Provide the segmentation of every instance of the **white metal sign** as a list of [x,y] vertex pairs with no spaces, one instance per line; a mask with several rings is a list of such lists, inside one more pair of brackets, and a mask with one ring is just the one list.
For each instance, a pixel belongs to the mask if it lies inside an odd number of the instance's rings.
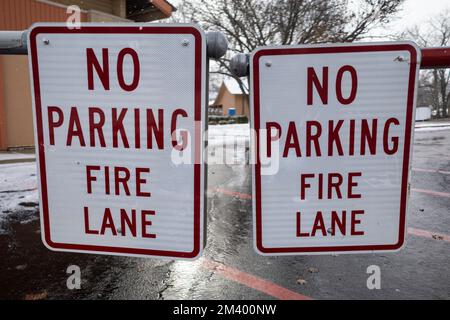
[[254,167],[253,203],[255,248],[259,253],[269,255],[348,252],[391,251],[400,249],[404,245],[408,191],[408,178],[414,120],[415,92],[420,61],[420,50],[412,43],[379,43],[369,44],[329,45],[261,48],[253,52],[251,59],[252,93],[252,125],[255,130],[256,163]]
[[190,259],[200,256],[204,240],[203,202],[204,186],[204,171],[202,159],[206,88],[206,44],[203,32],[193,25],[140,24],[86,25],[79,29],[69,29],[60,24],[40,24],[34,26],[29,33],[31,79],[34,95],[34,117],[40,187],[42,238],[47,247],[53,250],[137,256],[155,256]]

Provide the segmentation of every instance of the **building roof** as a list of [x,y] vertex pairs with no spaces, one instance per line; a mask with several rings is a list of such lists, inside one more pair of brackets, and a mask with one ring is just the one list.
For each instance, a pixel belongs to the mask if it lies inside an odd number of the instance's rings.
[[[234,95],[241,95],[242,93],[241,87],[240,86],[236,79],[229,77],[228,77],[224,79],[223,83],[226,87],[229,92]],[[248,90],[246,81],[243,81],[244,83],[245,94],[248,94],[249,92]]]
[[127,2],[127,18],[139,22],[144,22],[156,20],[170,17],[174,11],[178,11],[171,3],[166,0],[131,0]]

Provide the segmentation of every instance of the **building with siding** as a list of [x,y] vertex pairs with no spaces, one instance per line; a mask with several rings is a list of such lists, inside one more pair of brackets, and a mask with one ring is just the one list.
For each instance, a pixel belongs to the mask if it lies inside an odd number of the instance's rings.
[[[81,10],[80,22],[146,22],[168,18],[176,10],[167,0],[37,0],[0,0],[0,30],[26,30],[35,22],[66,22],[71,13],[67,13],[68,6],[73,5],[79,6]],[[9,55],[0,55],[0,150],[5,150],[23,147],[32,147],[34,144],[30,84],[29,77],[28,60],[27,56]]]
[[250,111],[249,106],[249,95],[248,88],[244,87],[244,93],[242,90],[240,85],[235,79],[231,78],[225,78],[221,85],[217,96],[214,102],[210,105],[210,109],[221,110],[222,115],[228,115],[230,107],[236,109],[236,115],[241,116],[245,116],[249,118]]

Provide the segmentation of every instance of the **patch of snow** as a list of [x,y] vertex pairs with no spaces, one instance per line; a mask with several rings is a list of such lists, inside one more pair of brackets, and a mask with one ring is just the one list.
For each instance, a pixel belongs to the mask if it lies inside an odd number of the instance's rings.
[[34,215],[38,207],[39,199],[38,195],[36,169],[36,163],[17,163],[13,164],[6,164],[0,165],[0,233],[5,233],[6,221],[12,216],[22,222],[28,222],[37,218]]
[[419,122],[416,121],[415,124],[415,128],[428,127],[441,127],[450,126],[450,122],[433,122],[429,121]]
[[424,127],[415,127],[415,131],[418,132],[435,131],[437,131],[450,130],[450,126],[431,126],[427,127],[423,126]]
[[[242,91],[241,87],[236,79],[235,79],[231,77],[227,77],[224,79],[224,83],[229,92],[233,95],[239,95],[243,94]],[[248,94],[249,92],[247,86],[246,80],[243,81],[244,90],[245,94]]]
[[35,154],[33,153],[29,153],[11,152],[0,152],[0,161],[5,160],[27,159],[35,159]]
[[246,124],[213,125],[208,126],[208,146],[206,151],[208,164],[215,164],[240,165],[248,163],[250,140],[250,127],[248,123]]

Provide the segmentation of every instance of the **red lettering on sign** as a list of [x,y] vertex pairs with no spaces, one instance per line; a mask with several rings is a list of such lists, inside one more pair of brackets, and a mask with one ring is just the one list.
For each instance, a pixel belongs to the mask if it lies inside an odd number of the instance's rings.
[[70,117],[69,120],[67,137],[66,144],[67,146],[71,146],[73,137],[76,136],[79,140],[80,147],[81,146],[86,146],[81,126],[81,124],[76,107],[71,107]]
[[307,67],[307,105],[313,105],[313,84],[316,90],[319,95],[321,100],[324,105],[328,104],[328,67],[322,67],[322,83],[320,82],[318,77],[313,67]]
[[142,229],[142,237],[145,238],[156,238],[156,234],[150,233],[147,232],[147,226],[151,226],[152,225],[152,221],[147,220],[147,216],[150,215],[155,215],[155,212],[151,210],[143,210],[141,211]]
[[90,194],[92,193],[92,181],[97,181],[97,178],[94,176],[92,176],[91,171],[94,170],[100,170],[100,166],[96,166],[88,165],[86,167],[86,173],[87,189],[87,193]]
[[301,174],[300,177],[301,182],[300,185],[300,196],[301,200],[305,200],[305,191],[306,189],[311,187],[311,184],[307,183],[306,184],[306,179],[309,178],[314,178],[315,176],[315,174]]
[[340,138],[339,132],[344,122],[345,121],[341,120],[337,121],[337,125],[335,127],[334,125],[334,121],[330,119],[329,123],[328,138],[328,156],[333,156],[334,146],[335,145],[338,151],[338,153],[341,157],[344,154]]
[[106,229],[110,229],[113,236],[117,235],[117,231],[115,227],[114,221],[111,214],[111,210],[109,208],[105,208],[103,219],[101,226],[100,233],[102,235],[104,235],[106,231]]
[[[325,174],[327,178],[326,183],[327,199],[341,199],[344,197],[343,192],[347,191],[346,198],[361,198],[361,194],[356,192],[355,190],[358,186],[358,182],[353,179],[363,176],[361,172],[349,172],[345,174],[335,173],[329,173]],[[324,183],[324,174],[320,173],[319,174],[309,173],[300,173],[300,200],[311,199],[323,199]],[[306,191],[312,188],[311,179],[317,187],[317,195],[307,197]],[[342,187],[345,183],[347,187]]]
[[[126,91],[132,91],[136,89],[139,83],[140,77],[140,64],[137,52],[131,48],[124,48],[119,52],[117,60],[117,75],[119,84],[122,89]],[[124,59],[126,55],[131,56],[133,63],[133,79],[130,85],[125,83],[123,71],[123,65]]]
[[90,90],[94,90],[94,85],[93,68],[94,68],[105,90],[110,90],[109,75],[109,66],[108,49],[103,47],[102,52],[102,65],[101,67],[93,49],[88,47],[86,50],[87,62],[87,66],[88,88]]
[[136,108],[135,110],[134,108],[134,113],[135,137],[135,147],[136,149],[140,149],[141,144],[140,143],[140,109]]
[[[118,209],[117,213],[113,215],[112,210],[108,207],[104,209],[101,216],[93,214],[91,218],[88,206],[84,208],[84,230],[86,234],[93,235],[105,235],[107,232],[114,236],[120,235],[121,236],[127,236],[128,232],[134,237],[138,237],[138,229],[140,233],[141,238],[156,238],[156,234],[147,232],[148,227],[152,226],[152,222],[148,217],[155,214],[155,211],[151,210],[141,210],[140,221],[140,229],[138,226],[137,209],[132,209],[128,211],[122,208]],[[95,228],[91,225],[97,225],[99,228]],[[120,229],[116,228],[120,224]]]
[[347,197],[351,199],[354,198],[361,198],[361,194],[355,193],[353,188],[358,186],[358,183],[353,180],[354,177],[361,177],[363,173],[359,172],[349,172],[348,175],[348,180]]
[[341,216],[342,217],[339,217],[337,212],[336,211],[332,211],[331,214],[331,235],[333,235],[333,237],[336,233],[336,226],[338,227],[340,232],[342,235],[346,235],[346,212],[347,211],[343,210]]
[[356,235],[360,236],[364,235],[364,231],[357,231],[356,229],[356,225],[360,224],[362,220],[356,219],[356,215],[362,215],[364,214],[364,210],[353,210],[351,213],[351,235]]
[[[139,83],[140,77],[140,64],[137,52],[131,48],[124,48],[119,53],[117,59],[117,79],[120,87],[126,91],[132,91],[136,89]],[[94,69],[105,90],[110,90],[109,56],[108,48],[102,48],[102,66],[99,62],[93,48],[86,48],[88,88],[90,90],[94,90]],[[129,85],[125,82],[124,71],[124,60],[126,56],[130,56],[133,63],[133,77],[132,81]]]
[[301,155],[300,145],[295,124],[292,120],[289,124],[288,129],[286,136],[286,140],[285,147],[283,153],[283,157],[287,157],[289,152],[289,148],[293,148],[297,157],[300,157]]
[[120,135],[122,142],[122,143],[125,148],[129,148],[129,144],[126,133],[123,123],[124,118],[127,112],[127,109],[123,108],[120,112],[119,117],[117,114],[117,108],[112,108],[112,129],[113,147],[116,148],[118,147],[118,139]]
[[[115,167],[114,170],[115,191],[115,195],[120,195],[120,184],[122,184],[124,190],[126,195],[130,197],[130,190],[129,192],[128,182],[130,178],[130,172],[128,168],[124,167]],[[121,176],[121,173],[124,173],[124,176]]]
[[[272,140],[273,141],[279,140],[281,133],[281,127],[278,123],[274,122],[267,122],[266,125],[266,131],[267,137],[266,135],[267,145],[267,157],[271,157],[272,151],[271,153],[272,147],[271,149],[272,144]],[[276,136],[272,135],[272,129],[276,129]]]
[[[62,111],[59,107],[53,106],[49,106],[48,109],[48,116],[49,136],[49,140],[51,145],[55,145],[54,134],[54,130],[56,127],[60,127],[63,123],[64,119],[64,116]],[[56,121],[54,118],[54,113],[58,114],[58,118]]]
[[158,109],[158,121],[156,121],[152,110],[148,108],[147,113],[147,148],[152,150],[153,146],[153,142],[152,135],[155,137],[157,145],[159,149],[164,149],[164,137],[163,133],[164,127],[164,116],[163,109]]
[[[321,156],[321,153],[319,139],[322,133],[322,128],[320,122],[316,121],[307,121],[306,126],[306,154],[309,158],[311,155],[311,149],[312,149],[311,145],[314,144],[314,145],[316,156]],[[315,127],[315,131],[313,134],[313,132],[312,128]]]
[[314,237],[317,235],[324,236],[336,236],[338,233],[343,236],[347,235],[347,230],[350,229],[350,236],[361,236],[365,234],[365,232],[361,230],[356,230],[357,226],[361,224],[361,220],[356,218],[359,215],[363,215],[365,210],[352,210],[350,213],[350,219],[347,219],[347,211],[343,210],[339,211],[335,210],[331,210],[330,214],[325,214],[320,210],[313,213],[313,214],[312,224],[309,226],[302,225],[302,213],[299,211],[296,212],[296,237]]
[[310,235],[310,234],[306,232],[302,232],[301,229],[301,212],[297,212],[297,220],[296,231],[297,237],[309,237]]
[[187,117],[188,115],[186,111],[182,109],[176,109],[172,115],[171,124],[172,145],[175,149],[179,151],[183,151],[187,146],[188,140],[188,133],[185,129],[180,131],[181,141],[181,146],[178,142],[176,138],[177,118],[178,116]]
[[391,155],[396,153],[398,149],[399,137],[395,136],[391,138],[392,143],[392,147],[390,149],[388,139],[389,135],[389,131],[391,124],[395,125],[399,125],[400,124],[398,119],[394,118],[389,118],[386,122],[384,127],[383,138],[383,147],[386,154]]
[[136,195],[142,197],[149,197],[151,196],[150,192],[143,192],[141,189],[142,185],[146,183],[148,181],[140,176],[143,173],[150,173],[150,169],[148,168],[136,168]]
[[[340,188],[343,182],[343,178],[341,174],[337,173],[329,173],[328,176],[328,188],[327,193],[328,199],[333,199],[333,188],[336,192],[337,198],[340,199],[342,198],[342,194]],[[337,178],[337,181],[334,181],[335,178]]]
[[355,127],[356,121],[353,119],[352,118],[349,122],[349,149],[348,153],[351,157],[352,156],[354,155],[355,143]]
[[126,232],[127,228],[125,227],[128,227],[128,229],[135,238],[137,234],[136,214],[136,210],[134,209],[131,210],[131,220],[127,213],[125,209],[120,209],[120,210],[121,231],[122,236],[126,236]]
[[[105,139],[104,136],[103,131],[103,127],[105,123],[105,117],[104,113],[100,108],[94,107],[90,107],[89,109],[88,107],[89,119],[89,126],[90,144],[91,148],[96,146],[95,132],[96,132],[100,142],[100,146],[102,147],[106,147]],[[97,115],[99,119],[98,121],[95,121],[95,115]]]
[[318,211],[315,217],[315,218],[311,233],[311,236],[315,236],[315,235],[318,230],[321,232],[323,236],[327,236],[327,232],[325,228],[325,225],[322,213],[321,211]]
[[[338,100],[341,104],[346,105],[350,104],[354,101],[356,96],[358,83],[357,74],[355,68],[349,65],[344,65],[346,66],[341,67],[338,71],[336,79],[336,95]],[[345,72],[349,72],[351,77],[351,90],[349,96],[346,98],[343,97],[342,90],[342,79]]]
[[109,195],[110,193],[110,183],[109,178],[110,180],[109,166],[105,166],[104,170],[105,180],[105,194]]
[[[336,93],[336,97],[339,102],[344,105],[350,104],[355,100],[357,92],[358,82],[357,73],[354,67],[346,65],[339,68],[336,77],[335,87]],[[313,88],[314,86],[321,100],[323,105],[328,105],[328,92],[329,88],[328,84],[329,70],[327,66],[322,67],[322,81],[320,81],[318,77],[314,68],[309,66],[307,69],[307,105],[313,105]],[[351,80],[351,89],[348,97],[343,97],[342,88],[342,81],[343,77],[346,72],[350,74]]]
[[88,234],[99,234],[99,231],[97,230],[92,230],[90,229],[89,220],[89,214],[88,207],[84,207],[84,219],[85,233]]
[[378,120],[376,119],[372,119],[372,125],[370,129],[369,130],[368,120],[364,119],[363,119],[361,123],[361,155],[365,155],[366,153],[366,143],[369,149],[369,150],[372,155],[376,154],[377,136],[377,126]]

